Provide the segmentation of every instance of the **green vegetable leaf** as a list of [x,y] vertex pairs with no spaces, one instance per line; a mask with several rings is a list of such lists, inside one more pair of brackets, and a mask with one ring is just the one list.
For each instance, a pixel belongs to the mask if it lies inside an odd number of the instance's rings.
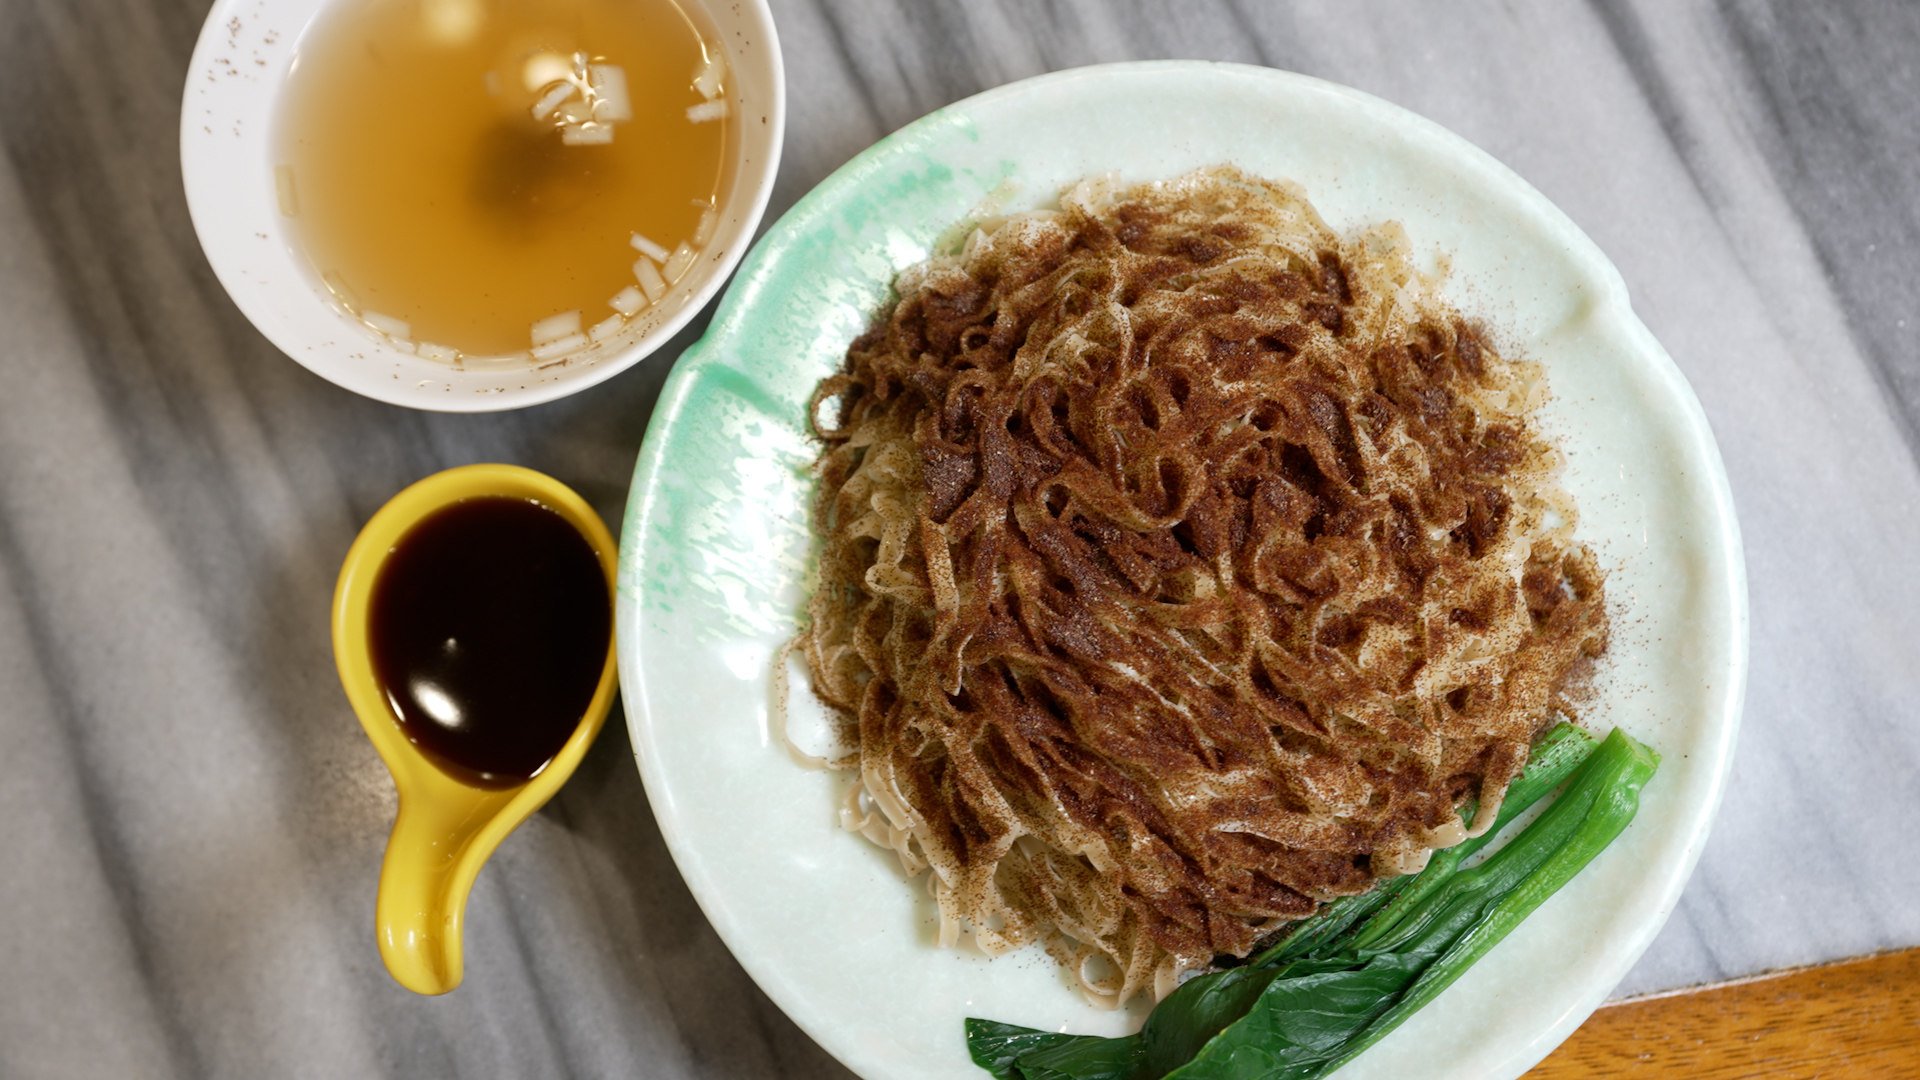
[[[1618,730],[1601,743],[1564,724],[1544,736],[1522,775],[1511,785],[1492,829],[1434,857],[1423,872],[1388,882],[1371,894],[1337,900],[1249,964],[1190,979],[1156,1007],[1138,1035],[1122,1038],[1071,1036],[979,1020],[966,1024],[973,1059],[1000,1080],[1316,1080],[1358,1054],[1432,999],[1611,842],[1634,816],[1641,788],[1657,766],[1659,756]],[[1478,866],[1462,870],[1463,861],[1493,841],[1505,826],[1565,780],[1566,788],[1547,810]]]
[[1493,826],[1479,836],[1434,853],[1426,867],[1409,881],[1378,914],[1347,939],[1356,949],[1374,945],[1453,874],[1469,858],[1494,841],[1511,822],[1564,782],[1592,753],[1597,741],[1571,724],[1562,723],[1547,732],[1531,751],[1527,765],[1507,790]]
[[1581,766],[1562,793],[1544,813],[1478,866],[1453,874],[1382,935],[1362,933],[1355,946],[1361,954],[1402,951],[1411,948],[1431,949],[1438,938],[1448,943],[1477,919],[1479,914],[1534,871],[1579,831],[1588,811],[1614,776],[1633,743],[1617,729]]
[[1434,854],[1427,867],[1417,874],[1386,880],[1364,895],[1338,899],[1300,923],[1284,940],[1253,958],[1254,965],[1284,962],[1302,956],[1328,955],[1361,936],[1370,933],[1375,941],[1403,915],[1457,870],[1461,863],[1493,841],[1509,823],[1555,789],[1586,759],[1597,743],[1592,736],[1564,721],[1547,731],[1534,746],[1520,775],[1509,786],[1492,827],[1479,836]]
[[1365,922],[1417,879],[1411,875],[1393,878],[1380,882],[1367,893],[1337,899],[1326,904],[1317,912],[1297,925],[1284,939],[1255,956],[1249,963],[1254,966],[1282,964],[1298,958],[1325,954],[1342,941],[1351,929]]
[[1020,1080],[1129,1080],[1147,1075],[1142,1073],[1139,1037],[1135,1035],[1121,1038],[1074,1037],[1072,1042],[1048,1046],[1017,1057],[1014,1068]]
[[1214,972],[1188,980],[1156,1006],[1140,1032],[1124,1038],[1070,1037],[1015,1054],[1016,1074],[1028,1080],[1143,1080],[1160,1076],[1192,1057],[1210,1038],[1245,1013],[1278,971],[1243,967]]
[[1586,801],[1578,832],[1505,896],[1492,912],[1461,936],[1417,981],[1313,1077],[1324,1077],[1378,1041],[1439,994],[1615,840],[1636,815],[1641,791],[1657,770],[1660,759],[1658,753],[1615,728],[1548,813],[1558,811],[1578,789],[1588,789],[1594,797]]
[[972,1060],[999,1080],[1022,1080],[1013,1069],[1014,1060],[1025,1053],[1084,1037],[969,1017],[965,1022],[966,1039]]
[[1241,967],[1207,974],[1188,980],[1156,1006],[1141,1030],[1143,1077],[1160,1077],[1192,1057],[1202,1046],[1248,1010],[1279,972],[1272,969]]
[[1332,1057],[1417,977],[1418,965],[1407,957],[1388,956],[1376,957],[1362,966],[1275,979],[1243,1018],[1226,1028],[1183,1066],[1167,1074],[1167,1080],[1265,1080],[1270,1077],[1306,1076]]

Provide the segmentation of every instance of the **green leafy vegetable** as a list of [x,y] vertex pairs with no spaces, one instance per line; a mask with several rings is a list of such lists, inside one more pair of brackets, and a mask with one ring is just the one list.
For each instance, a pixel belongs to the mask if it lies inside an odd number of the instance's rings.
[[1255,956],[1251,963],[1255,965],[1277,964],[1303,957],[1324,954],[1344,939],[1354,927],[1365,924],[1379,911],[1417,881],[1418,875],[1407,875],[1382,881],[1367,893],[1340,898],[1328,903],[1312,916],[1304,920],[1281,941]]
[[1021,1055],[1016,1062],[1016,1076],[1025,1080],[1121,1080],[1142,1074],[1140,1044],[1136,1035],[1122,1038],[1086,1037],[1073,1043],[1053,1045],[1029,1055]]
[[[1018,1070],[1002,1080],[1054,1080],[1121,1080],[1162,1075],[1189,1059],[1225,1027],[1244,1015],[1279,970],[1243,967],[1214,972],[1188,980],[1156,1006],[1139,1033],[1127,1037],[1060,1036],[1029,1051],[1015,1052]],[[969,1026],[969,1042],[977,1063],[982,1051],[975,1043]]]
[[[966,1023],[973,1059],[1000,1080],[1238,1080],[1321,1078],[1375,1042],[1444,989],[1611,842],[1634,816],[1641,788],[1657,767],[1659,756],[1618,730],[1600,744],[1564,724],[1538,744],[1524,773],[1511,785],[1492,829],[1433,857],[1422,872],[1388,882],[1368,895],[1336,901],[1248,964],[1190,979],[1157,1006],[1138,1035],[1121,1038],[1069,1036],[977,1020]],[[1564,779],[1567,788],[1541,816],[1478,866],[1461,870],[1463,863]]]
[[[1659,754],[1616,729],[1596,752],[1574,785],[1593,789],[1594,797],[1586,806],[1579,832],[1499,903],[1491,914],[1473,927],[1421,975],[1420,979],[1317,1076],[1325,1076],[1381,1039],[1414,1012],[1432,1000],[1616,839],[1636,815],[1641,791],[1659,767]],[[1547,813],[1555,812],[1573,791],[1572,785]]]
[[1511,822],[1560,785],[1592,752],[1596,740],[1575,726],[1562,722],[1543,735],[1530,753],[1527,766],[1510,785],[1491,829],[1454,847],[1434,853],[1427,867],[1418,873],[1385,881],[1366,894],[1336,900],[1302,923],[1280,943],[1254,958],[1254,964],[1288,960],[1301,956],[1323,955],[1346,940],[1348,928],[1358,925],[1379,934],[1455,871],[1461,863],[1493,841]]
[[1042,1030],[975,1018],[965,1020],[966,1038],[972,1060],[999,1080],[1021,1080],[1013,1071],[1013,1062],[1022,1055],[1064,1042],[1070,1043],[1085,1037]]
[[1435,852],[1426,868],[1410,879],[1410,885],[1397,893],[1390,904],[1356,934],[1355,947],[1364,947],[1375,942],[1452,875],[1469,858],[1491,843],[1512,821],[1565,781],[1592,753],[1596,740],[1576,727],[1563,723],[1550,730],[1533,749],[1527,766],[1509,787],[1492,828],[1451,848]]
[[1186,1064],[1164,1075],[1175,1078],[1298,1076],[1330,1059],[1414,980],[1420,969],[1420,958],[1382,954],[1359,964],[1349,960],[1320,961],[1311,965],[1331,970],[1297,973],[1273,980],[1246,1015],[1229,1025]]

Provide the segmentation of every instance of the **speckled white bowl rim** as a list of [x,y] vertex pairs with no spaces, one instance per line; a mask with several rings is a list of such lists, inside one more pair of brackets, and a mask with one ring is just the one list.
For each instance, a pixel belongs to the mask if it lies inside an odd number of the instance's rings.
[[[766,0],[680,0],[705,12],[731,66],[727,95],[738,123],[733,176],[719,203],[715,234],[693,267],[663,300],[632,319],[619,335],[557,365],[456,369],[406,352],[337,310],[303,255],[291,221],[279,212],[275,183],[274,128],[279,102],[300,37],[331,0],[217,0],[208,14],[190,62],[183,94],[180,130],[181,169],[189,210],[201,246],[219,281],[251,323],[287,356],[334,384],[386,403],[434,411],[477,412],[518,408],[552,400],[596,385],[647,357],[703,309],[747,250],[771,195],[784,136],[785,94],[781,52]],[[614,224],[615,244],[626,226]]]
[[[627,716],[637,762],[667,844],[704,912],[751,976],[805,1031],[864,1077],[983,1077],[965,1055],[960,1019],[973,1014],[1041,1027],[1114,1034],[1137,1025],[1139,1014],[1101,1013],[1082,1003],[1046,958],[1029,954],[986,960],[931,945],[930,906],[864,841],[835,827],[831,805],[845,778],[799,769],[768,733],[775,653],[797,625],[807,570],[805,397],[885,298],[888,281],[964,214],[1039,206],[1077,175],[1114,170],[1125,180],[1152,179],[1221,160],[1300,181],[1337,229],[1397,218],[1422,252],[1452,251],[1449,296],[1496,326],[1498,343],[1545,363],[1553,395],[1543,419],[1570,457],[1565,480],[1581,503],[1581,532],[1608,565],[1615,640],[1587,719],[1601,730],[1619,722],[1666,756],[1628,833],[1436,1002],[1340,1074],[1344,1077],[1506,1078],[1523,1074],[1579,1025],[1628,971],[1668,917],[1705,841],[1728,774],[1745,684],[1748,616],[1744,567],[1729,487],[1705,416],[1681,373],[1631,310],[1620,275],[1567,216],[1495,159],[1422,117],[1345,87],[1269,69],[1198,62],[1156,62],[1079,68],[1007,85],[935,112],[859,155],[793,208],[756,248],[705,339],[680,359],[655,410],[636,470],[624,527],[617,623]],[[795,674],[793,715],[819,711]]]

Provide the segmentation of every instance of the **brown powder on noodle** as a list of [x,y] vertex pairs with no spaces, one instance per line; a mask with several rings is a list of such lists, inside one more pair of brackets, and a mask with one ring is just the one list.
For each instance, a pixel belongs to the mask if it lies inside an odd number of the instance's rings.
[[1332,898],[1358,893],[1463,836],[1458,809],[1469,798],[1494,807],[1558,707],[1567,676],[1606,647],[1601,573],[1573,536],[1573,505],[1554,479],[1559,460],[1531,419],[1545,388],[1537,366],[1501,356],[1417,276],[1397,226],[1336,236],[1297,189],[1220,168],[1126,191],[1086,182],[1065,194],[1060,209],[1016,217],[900,277],[897,301],[818,391],[820,579],[802,641],[815,691],[843,720],[860,780],[842,822],[897,852],[910,875],[929,869],[948,944],[964,929],[988,952],[1038,940],[1079,971],[1091,995],[1113,1004],[1221,955],[1245,956],[1260,939]]

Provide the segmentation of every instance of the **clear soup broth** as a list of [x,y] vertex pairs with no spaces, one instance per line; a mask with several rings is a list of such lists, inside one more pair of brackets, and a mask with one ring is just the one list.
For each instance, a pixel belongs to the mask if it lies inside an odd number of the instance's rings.
[[455,366],[562,362],[609,338],[671,293],[712,232],[731,159],[725,65],[696,12],[668,0],[338,0],[322,12],[299,45],[278,121],[278,197],[315,271],[343,308],[403,347]]

